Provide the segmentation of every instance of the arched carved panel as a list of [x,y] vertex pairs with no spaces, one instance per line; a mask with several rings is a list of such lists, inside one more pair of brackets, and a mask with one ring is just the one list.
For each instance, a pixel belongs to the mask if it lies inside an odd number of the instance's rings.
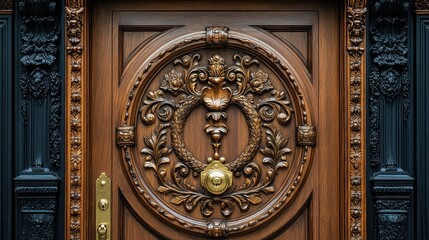
[[[307,170],[311,162],[316,138],[315,128],[312,123],[307,96],[303,95],[299,81],[308,81],[307,76],[297,76],[290,63],[280,58],[277,53],[258,40],[237,32],[229,34],[227,27],[207,27],[205,32],[199,32],[164,46],[162,52],[149,61],[135,78],[124,107],[121,126],[117,128],[117,145],[122,148],[122,157],[132,183],[143,204],[152,209],[154,214],[166,219],[173,225],[184,230],[213,237],[221,237],[250,230],[270,220],[289,205],[304,183]],[[202,139],[192,142],[188,139]]]

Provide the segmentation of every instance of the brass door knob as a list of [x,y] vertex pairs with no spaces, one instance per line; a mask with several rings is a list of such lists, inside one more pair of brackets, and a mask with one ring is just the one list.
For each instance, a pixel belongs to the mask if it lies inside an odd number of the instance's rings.
[[232,186],[232,172],[227,169],[221,162],[217,161],[213,161],[207,166],[201,174],[201,182],[202,186],[206,188],[210,193],[217,195],[224,193],[226,190]]

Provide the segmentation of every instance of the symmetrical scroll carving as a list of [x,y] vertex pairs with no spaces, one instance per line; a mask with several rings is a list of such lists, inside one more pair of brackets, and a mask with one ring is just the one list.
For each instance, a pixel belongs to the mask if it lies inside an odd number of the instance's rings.
[[[193,210],[198,203],[203,202],[200,208],[202,215],[209,216],[213,213],[213,203],[220,202],[223,216],[229,216],[234,208],[232,203],[236,202],[242,210],[247,210],[250,204],[259,204],[263,201],[258,195],[274,192],[273,182],[280,168],[287,168],[286,154],[290,153],[291,149],[287,147],[288,138],[283,138],[271,124],[265,124],[267,139],[267,147],[259,149],[266,157],[261,161],[268,166],[266,181],[261,181],[261,168],[252,161],[259,148],[262,137],[261,128],[261,120],[256,109],[264,113],[270,112],[268,117],[262,118],[266,121],[271,121],[280,114],[284,116],[279,119],[280,123],[287,124],[293,111],[284,92],[273,91],[273,97],[260,100],[258,104],[253,104],[247,94],[260,94],[273,88],[267,74],[261,70],[251,71],[246,68],[254,64],[259,64],[257,60],[247,56],[234,55],[235,65],[229,68],[224,64],[225,60],[219,55],[215,55],[210,58],[208,67],[200,67],[198,61],[201,57],[197,54],[191,57],[187,55],[175,61],[175,65],[180,64],[185,68],[183,76],[175,70],[170,71],[162,82],[160,88],[174,96],[181,92],[186,94],[177,107],[173,100],[167,100],[160,97],[164,93],[160,90],[149,93],[140,110],[142,114],[142,119],[145,124],[150,124],[154,122],[154,114],[149,112],[149,108],[158,110],[158,117],[162,122],[171,119],[172,147],[181,162],[175,165],[171,181],[166,180],[166,170],[164,165],[170,163],[168,156],[171,151],[166,145],[166,135],[169,124],[161,124],[159,129],[149,138],[145,138],[145,147],[141,152],[146,155],[145,167],[153,169],[160,184],[158,191],[165,194],[172,193],[175,197],[170,201],[174,204],[183,204],[188,211]],[[210,167],[220,165],[216,170],[219,175],[212,180],[219,185],[226,184],[230,187],[225,181],[232,181],[232,176],[228,177],[228,171],[239,173],[247,177],[246,184],[229,190],[225,188],[219,193],[204,185],[206,174],[202,175],[202,188],[186,184],[186,179],[191,169],[195,176],[208,168],[207,164],[195,158],[185,147],[183,137],[183,131],[187,116],[198,104],[204,104],[208,110],[207,116],[208,120],[205,130],[211,136],[214,154],[206,159]],[[239,106],[245,115],[250,128],[249,139],[249,144],[244,151],[237,159],[225,165],[225,171],[221,170],[226,159],[220,155],[220,142],[222,135],[227,133],[228,128],[225,122],[227,115],[224,111],[230,104],[235,104]],[[237,88],[233,89],[226,86],[227,82],[234,83]],[[222,194],[216,197],[211,194]],[[197,83],[203,84],[201,89]],[[163,107],[168,106],[167,110]]]
[[69,132],[65,135],[70,136],[67,143],[67,153],[70,160],[67,174],[69,183],[69,194],[67,194],[70,208],[67,212],[69,228],[66,235],[71,239],[81,239],[82,235],[81,222],[82,224],[82,206],[83,202],[82,179],[82,171],[84,156],[83,136],[82,131],[84,123],[82,109],[84,86],[85,86],[82,63],[84,47],[82,39],[82,33],[84,32],[83,23],[85,1],[75,0],[67,0],[65,10],[66,15],[67,59],[67,101],[68,108],[67,117],[68,120],[66,128]]
[[364,109],[363,99],[364,89],[363,72],[364,46],[366,5],[365,1],[349,1],[347,8],[347,50],[348,54],[347,58],[348,62],[348,86],[349,98],[348,135],[349,133],[348,141],[349,167],[348,177],[349,181],[348,186],[348,199],[349,221],[347,233],[348,237],[354,240],[363,239],[363,234],[365,226],[364,219],[362,218],[364,206],[363,196],[365,191],[363,182],[365,165],[363,159],[363,154],[362,127],[363,118],[362,109]]
[[[130,90],[123,115],[122,126],[139,126],[138,118],[145,125],[159,124],[152,135],[144,137],[141,151],[142,162],[131,152],[138,149],[127,146],[121,147],[127,170],[134,186],[146,203],[160,215],[169,220],[172,224],[179,225],[193,232],[209,235],[207,218],[217,211],[225,218],[233,214],[234,208],[244,212],[265,204],[270,205],[259,214],[251,214],[245,222],[230,221],[226,222],[225,234],[239,232],[255,227],[269,219],[290,201],[301,185],[313,152],[311,146],[299,146],[296,152],[287,146],[289,141],[278,130],[278,126],[287,126],[293,118],[299,125],[308,125],[312,122],[306,108],[306,101],[296,81],[296,77],[282,61],[269,49],[241,36],[229,36],[227,41],[233,41],[259,53],[273,66],[278,67],[293,95],[295,111],[289,95],[282,91],[274,90],[268,75],[262,69],[258,70],[259,61],[248,56],[230,56],[234,63],[225,67],[225,60],[218,54],[214,54],[207,67],[199,65],[201,58],[198,54],[183,57],[172,62],[176,66],[164,73],[159,89],[147,92],[145,97],[141,97],[141,87],[148,82],[147,77],[156,72],[155,65],[168,58],[168,54],[175,52],[185,47],[200,45],[207,35],[196,34],[184,39],[180,39],[165,48],[143,66],[142,74],[136,78]],[[201,160],[196,158],[183,146],[178,148],[184,155],[172,147],[174,143],[174,129],[179,129],[178,135],[183,141],[183,130],[187,116],[197,107],[202,107],[208,111],[205,130],[214,144],[212,154]],[[220,146],[221,134],[227,134],[229,127],[224,120],[228,117],[225,111],[231,105],[238,107],[246,118],[249,131],[248,145],[237,159],[227,159],[223,156]],[[201,185],[198,177],[211,160],[216,169],[234,172],[233,185],[224,192],[209,192],[207,188]],[[273,202],[264,201],[264,196],[274,192],[274,180],[282,168],[289,170],[290,163],[294,164],[291,180],[281,190],[281,197]],[[185,211],[194,211],[197,206],[203,218],[196,221],[188,219],[181,211],[163,207],[162,201],[167,201],[175,205],[183,207]],[[135,171],[153,171],[158,183],[155,187],[159,194],[154,193],[142,182],[146,181]],[[254,139],[260,138],[259,143],[252,147],[251,140],[253,126],[260,126],[258,131],[254,131]],[[249,154],[255,154],[259,151],[264,157],[250,158],[248,164],[236,160],[249,158]],[[300,159],[292,162],[287,159],[289,155]],[[216,151],[219,155],[218,161],[214,159]],[[211,181],[218,183],[215,174]],[[136,138],[136,145],[140,145],[140,139]],[[137,115],[132,109],[138,107]],[[262,143],[262,139],[266,139],[266,145]],[[226,166],[227,170],[223,169],[220,164]],[[142,98],[140,105],[137,101]]]

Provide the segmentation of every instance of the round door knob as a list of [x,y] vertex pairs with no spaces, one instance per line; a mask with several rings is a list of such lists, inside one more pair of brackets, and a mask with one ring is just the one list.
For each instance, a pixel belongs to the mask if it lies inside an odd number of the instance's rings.
[[232,172],[227,169],[221,162],[217,161],[213,161],[207,166],[201,174],[201,182],[204,187],[211,193],[217,195],[224,193],[228,188],[232,186]]

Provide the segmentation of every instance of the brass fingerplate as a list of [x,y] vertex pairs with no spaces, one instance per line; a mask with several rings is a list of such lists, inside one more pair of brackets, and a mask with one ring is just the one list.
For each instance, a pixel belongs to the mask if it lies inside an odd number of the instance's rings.
[[[96,208],[96,219],[95,230],[96,237],[95,239],[99,240],[103,239],[104,240],[110,240],[111,232],[111,204],[110,206],[111,200],[111,181],[103,171],[97,179],[96,184],[96,201],[94,205]],[[101,226],[103,227],[102,231],[101,231]]]

